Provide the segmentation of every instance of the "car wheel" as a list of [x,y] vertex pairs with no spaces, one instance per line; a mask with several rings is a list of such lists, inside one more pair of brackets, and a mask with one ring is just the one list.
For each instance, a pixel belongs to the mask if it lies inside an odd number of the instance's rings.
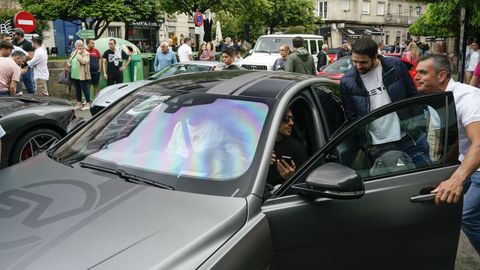
[[52,145],[63,137],[57,132],[53,130],[49,129],[42,128],[40,129],[36,129],[29,132],[22,136],[16,143],[13,149],[10,163],[13,164],[23,161],[40,153],[48,149]]

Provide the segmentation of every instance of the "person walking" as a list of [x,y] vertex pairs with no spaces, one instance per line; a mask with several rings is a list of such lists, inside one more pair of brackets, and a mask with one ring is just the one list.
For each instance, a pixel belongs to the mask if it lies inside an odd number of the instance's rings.
[[[418,94],[413,81],[406,66],[401,59],[394,57],[385,57],[378,55],[377,43],[370,38],[359,38],[352,46],[352,60],[354,68],[346,72],[340,80],[340,93],[345,113],[349,121],[354,121],[383,106]],[[424,115],[423,108],[419,106],[418,110],[411,110],[400,113],[392,113],[378,119],[370,125],[360,140],[364,146],[365,150],[372,162],[391,149],[398,149],[409,155],[415,164],[428,164],[430,160],[428,153],[428,146],[425,134],[421,134],[416,127],[423,126],[419,119],[417,125],[406,126],[401,124],[403,120]]]
[[470,45],[470,50],[466,53],[465,62],[465,84],[469,84],[472,77],[474,71],[480,59],[479,54],[479,46],[478,41],[475,40],[474,39]]
[[[32,43],[24,38],[24,31],[19,28],[15,28],[12,33],[13,41],[13,45],[19,47],[27,52],[27,56],[26,60],[32,59],[34,53],[34,49]],[[22,74],[20,82],[24,84],[27,91],[31,94],[35,94],[35,88],[33,76],[33,69],[27,69],[25,73]],[[17,93],[22,92],[21,84],[17,84]],[[23,65],[22,68],[26,68],[26,64]]]
[[169,49],[169,43],[166,41],[162,41],[160,45],[160,51],[156,53],[156,56],[154,62],[154,70],[157,72],[168,66],[172,64],[177,63],[177,61],[175,53]]
[[205,46],[207,47],[205,49],[200,56],[200,60],[205,61],[214,61],[215,59],[215,53],[213,49],[213,46],[211,42],[207,42]]
[[288,44],[282,44],[279,48],[279,50],[280,58],[277,58],[274,63],[272,69],[272,70],[277,71],[284,71],[285,69],[285,64],[290,53],[290,48]]
[[420,57],[420,51],[418,47],[415,42],[410,42],[408,46],[408,51],[407,51],[403,54],[402,59],[406,60],[412,63],[414,66],[418,64],[417,63]]
[[337,52],[337,56],[336,59],[339,59],[345,56],[352,55],[352,51],[350,50],[349,45],[347,40],[343,40],[341,49]]
[[48,60],[48,55],[46,50],[43,46],[43,39],[40,37],[34,37],[32,40],[33,46],[35,50],[33,57],[30,61],[27,62],[28,67],[33,69],[34,78],[35,82],[35,94],[43,96],[49,96],[47,84],[49,77],[49,72],[47,64]]
[[[104,78],[107,82],[107,85],[112,85],[118,83],[123,83],[123,72],[129,64],[131,59],[121,48],[116,48],[116,40],[111,38],[108,42],[109,49],[104,52],[102,57],[103,59],[103,68]],[[123,60],[126,60],[125,64],[123,64]]]
[[[88,52],[84,47],[84,44],[82,40],[77,40],[75,43],[75,50],[71,54],[70,58],[66,66],[71,69],[71,80],[76,92],[76,97],[77,103],[74,109],[90,110],[90,93],[88,85],[91,78],[90,71],[90,56]],[[82,109],[82,92],[85,97],[86,102],[84,107]]]
[[454,81],[451,77],[452,73],[451,64],[447,55],[432,54],[421,58],[416,68],[417,74],[415,78],[419,92],[427,94],[451,91],[454,96],[455,106],[457,113],[459,160],[461,164],[453,173],[449,178],[439,184],[431,193],[436,193],[435,198],[436,205],[443,203],[457,203],[464,192],[463,203],[462,229],[474,248],[479,255],[480,253],[480,147],[480,106],[477,105],[480,98],[480,91],[476,88],[472,86]]
[[317,71],[320,71],[322,67],[326,66],[329,64],[330,60],[327,53],[328,49],[329,48],[327,44],[323,44],[322,46],[322,50],[317,54]]
[[191,44],[191,39],[189,38],[185,38],[184,41],[184,43],[179,47],[178,52],[179,62],[182,62],[193,61],[192,51]]
[[313,56],[308,52],[308,50],[303,47],[304,43],[304,39],[300,36],[296,36],[292,41],[294,49],[292,53],[288,56],[285,65],[285,71],[289,72],[293,72],[311,75],[315,74],[316,69]]
[[95,98],[98,94],[99,90],[98,85],[99,87],[99,83],[101,68],[101,62],[102,56],[99,51],[95,48],[95,40],[91,39],[87,39],[86,44],[87,42],[87,49],[86,49],[89,54],[90,60],[90,67],[91,85],[93,86],[94,94]]
[[225,65],[223,69],[224,70],[239,70],[240,68],[236,65],[234,64],[236,56],[236,51],[234,47],[226,47],[222,52],[222,60]]
[[21,67],[26,61],[26,56],[23,52],[19,51],[13,51],[10,57],[0,57],[0,96],[15,96],[16,94],[17,85],[20,80],[22,70]]

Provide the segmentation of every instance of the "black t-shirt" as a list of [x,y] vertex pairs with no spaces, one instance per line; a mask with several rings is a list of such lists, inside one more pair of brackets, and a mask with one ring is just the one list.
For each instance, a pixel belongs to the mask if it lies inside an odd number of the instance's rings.
[[24,42],[18,43],[14,40],[12,43],[14,45],[20,47],[24,50],[28,52],[30,52],[34,51],[34,50],[33,46],[31,42],[25,39],[22,41]]
[[[304,145],[294,138],[290,137],[285,137],[274,145],[274,152],[278,160],[283,156],[290,156],[294,162],[297,169],[306,161],[308,157],[306,149]],[[280,175],[276,167],[277,166],[275,163],[270,165],[268,175],[267,182],[275,186],[275,185],[283,183],[285,180]]]
[[129,56],[122,50],[121,53],[121,58],[117,56],[116,56],[115,52],[110,49],[106,50],[108,51],[105,51],[102,57],[103,58],[107,60],[107,75],[110,74],[120,73],[120,70],[119,70],[123,63],[123,60],[127,60]]

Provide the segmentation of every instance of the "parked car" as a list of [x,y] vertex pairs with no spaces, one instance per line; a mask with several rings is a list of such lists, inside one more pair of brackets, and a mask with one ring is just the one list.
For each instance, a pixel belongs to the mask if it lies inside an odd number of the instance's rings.
[[58,98],[34,96],[19,96],[15,97],[0,97],[0,124],[7,133],[2,139],[2,153],[0,163],[0,168],[2,168],[25,160],[44,151],[64,136],[68,125],[75,117],[73,108],[67,100]]
[[317,62],[316,56],[321,49],[323,42],[323,36],[307,34],[273,34],[271,35],[264,35],[259,37],[250,55],[241,60],[240,65],[242,68],[250,70],[271,70],[276,59],[280,58],[279,49],[282,44],[288,44],[293,51],[293,38],[300,36],[304,38],[304,48],[308,50],[314,57],[315,65]]
[[[338,83],[345,73],[354,67],[351,56],[346,56],[339,59],[332,64],[328,65],[319,71],[316,75],[318,77],[322,77],[331,79],[337,81]],[[416,69],[415,71],[416,66],[408,60],[402,59],[402,61],[406,64],[409,71],[411,77],[414,79],[416,74]],[[393,56],[384,56],[387,57],[400,57],[392,55]]]
[[[353,123],[347,123],[340,105],[333,93],[338,92],[338,85],[330,80],[291,73],[242,71],[181,75],[150,82],[116,101],[80,127],[76,128],[48,151],[25,162],[0,171],[0,243],[0,269],[337,269],[453,269],[460,233],[461,203],[436,207],[430,190],[453,173],[458,166],[457,156],[449,154],[457,147],[457,126],[452,92],[411,98],[384,106]],[[412,115],[402,120],[408,122],[410,128],[419,128],[412,139],[434,136],[429,154],[432,162],[412,163],[401,150],[386,151],[389,156],[371,160],[363,147],[362,132],[376,120],[387,115],[416,111],[426,105],[438,114],[438,127],[434,130],[425,125],[426,114]],[[295,174],[274,191],[266,190],[266,182],[278,129],[288,108],[293,111],[294,121],[292,135],[305,145],[309,158],[304,164],[298,164]]]
[[201,72],[219,70],[223,69],[225,64],[223,62],[215,61],[194,61],[190,62],[185,62],[169,65],[150,77],[146,80],[142,80],[131,82],[117,84],[105,87],[100,92],[96,98],[92,101],[90,110],[92,115],[94,115],[107,106],[123,96],[139,87],[149,83],[151,81],[169,77],[179,74]]

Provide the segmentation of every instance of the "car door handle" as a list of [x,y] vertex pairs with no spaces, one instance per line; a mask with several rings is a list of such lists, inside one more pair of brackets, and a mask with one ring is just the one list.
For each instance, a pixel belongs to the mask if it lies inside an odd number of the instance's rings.
[[422,194],[411,197],[410,200],[413,203],[417,203],[432,202],[435,198],[436,194],[434,193],[430,193],[426,194]]

